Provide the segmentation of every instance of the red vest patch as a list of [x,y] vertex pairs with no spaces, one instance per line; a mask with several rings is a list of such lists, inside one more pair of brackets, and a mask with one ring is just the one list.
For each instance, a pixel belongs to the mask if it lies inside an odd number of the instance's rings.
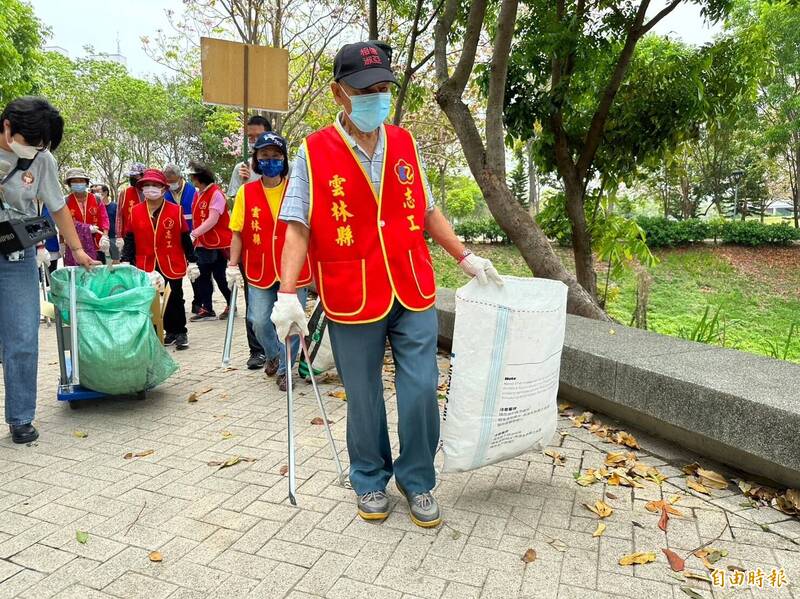
[[136,266],[143,271],[150,272],[158,269],[167,279],[181,279],[186,273],[188,264],[182,247],[181,238],[184,227],[182,212],[180,206],[164,201],[155,228],[145,201],[133,207],[130,224],[130,230],[134,235],[136,255]]
[[385,148],[381,190],[374,190],[371,181],[354,152],[333,125],[313,134],[305,140],[310,176],[311,197],[309,254],[318,291],[328,317],[337,322],[350,323],[374,322],[386,316],[396,298],[406,308],[416,311],[428,310],[435,302],[435,279],[429,251],[423,234],[427,202],[415,143],[410,133],[402,128],[388,125],[384,127]]
[[[197,246],[209,249],[220,249],[229,248],[231,244],[232,234],[229,227],[230,219],[226,204],[224,210],[214,227],[199,237],[197,239]],[[213,196],[219,189],[218,185],[212,184],[205,189],[202,193],[198,193],[193,203],[192,212],[192,220],[194,228],[199,227],[208,218],[210,210],[210,203]]]
[[[244,224],[241,232],[243,247],[242,259],[248,284],[258,288],[265,289],[270,287],[280,280],[280,267],[287,226],[285,222],[274,219],[260,179],[244,185]],[[311,283],[310,264],[307,258],[297,282],[297,287],[304,287]],[[284,197],[287,186],[283,186]]]

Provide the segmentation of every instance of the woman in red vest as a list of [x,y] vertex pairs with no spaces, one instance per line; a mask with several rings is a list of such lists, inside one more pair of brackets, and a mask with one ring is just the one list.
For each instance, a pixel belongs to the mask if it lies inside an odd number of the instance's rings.
[[98,202],[93,193],[89,193],[89,176],[82,168],[69,168],[65,177],[65,184],[70,190],[70,194],[64,199],[75,223],[82,223],[89,226],[94,240],[94,249],[100,262],[105,264],[105,255],[109,253],[110,245],[108,236],[109,226],[109,219],[104,203]]
[[[249,289],[247,309],[247,318],[267,358],[264,370],[268,376],[276,375],[279,388],[285,392],[287,385],[287,369],[285,348],[270,319],[280,286],[279,271],[286,229],[286,224],[278,219],[287,185],[288,165],[287,145],[285,139],[268,131],[259,136],[254,145],[252,159],[252,170],[261,175],[260,179],[240,187],[236,195],[230,226],[233,233],[230,258],[226,274],[229,283],[243,283],[239,265],[241,259]],[[307,294],[306,286],[311,282],[310,267],[307,263],[298,280],[296,293],[301,305],[305,305]],[[299,339],[292,339],[292,366],[299,349]]]
[[[434,457],[439,441],[437,326],[434,273],[424,232],[457,260],[463,271],[483,284],[503,282],[489,260],[479,258],[466,249],[432,200],[414,138],[406,129],[384,124],[391,106],[391,84],[396,82],[384,46],[368,42],[345,45],[336,55],[331,92],[342,109],[334,124],[309,135],[298,153],[280,217],[288,222],[281,269],[281,288],[272,316],[279,338],[308,331],[305,313],[294,292],[308,252],[321,301],[327,314],[334,358],[347,394],[347,436],[351,483],[357,495],[357,513],[365,520],[384,520],[390,512],[386,486],[393,475],[399,491],[406,497],[412,522],[424,528],[441,524],[441,513],[432,492],[435,482]],[[381,374],[387,338],[393,352],[398,415],[399,456],[393,460],[387,425]]]
[[226,305],[219,317],[220,321],[227,319],[230,293],[225,274],[226,263],[229,255],[232,235],[229,225],[230,218],[225,197],[215,182],[214,174],[203,163],[192,161],[187,172],[191,182],[198,191],[193,203],[192,214],[193,228],[190,234],[195,246],[200,274],[196,281],[197,293],[195,299],[199,306],[196,314],[190,318],[192,322],[217,319],[212,304],[213,287],[212,276],[223,295]]
[[151,279],[157,287],[163,286],[162,276],[171,287],[171,291],[164,315],[165,345],[175,344],[178,350],[188,349],[188,344],[182,282],[183,277],[188,274],[190,278],[198,273],[192,241],[180,206],[166,201],[164,196],[169,187],[165,177],[161,171],[148,168],[137,182],[137,187],[143,194],[145,201],[132,208],[120,261],[129,263],[148,273],[152,273]]

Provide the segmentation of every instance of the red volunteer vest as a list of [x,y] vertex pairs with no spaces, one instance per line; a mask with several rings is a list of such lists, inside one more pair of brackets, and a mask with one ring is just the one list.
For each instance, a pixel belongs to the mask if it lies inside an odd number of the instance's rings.
[[[220,249],[229,248],[231,244],[232,233],[229,227],[230,218],[226,204],[224,211],[220,216],[213,228],[197,238],[197,245],[209,249]],[[205,189],[202,193],[198,193],[193,203],[192,212],[193,227],[197,228],[208,218],[210,209],[210,202],[215,192],[220,190],[217,185],[213,184]]]
[[386,125],[384,129],[385,149],[381,191],[376,191],[352,149],[333,125],[307,137],[305,144],[309,167],[311,193],[309,254],[318,291],[326,313],[333,321],[345,323],[366,323],[381,320],[389,311],[395,298],[409,310],[420,311],[430,308],[435,302],[435,279],[429,251],[423,235],[426,209],[426,197],[415,143],[410,133],[402,128]]
[[[86,212],[84,213],[76,196],[73,192],[67,199],[67,206],[72,216],[74,222],[79,222],[91,225],[100,226],[99,213],[100,208],[95,197],[92,193],[87,193]],[[102,235],[98,233],[93,235],[95,245],[95,249],[99,249],[99,243]]]
[[158,268],[167,279],[181,279],[186,273],[188,264],[182,247],[181,238],[183,222],[181,207],[164,200],[155,229],[146,203],[142,202],[133,208],[129,228],[134,235],[136,254],[135,261],[138,268],[147,272],[151,272]]
[[116,234],[117,238],[124,238],[126,233],[129,231],[133,208],[137,205],[144,202],[140,197],[135,187],[129,187],[124,190],[121,201],[118,207],[117,216],[117,221]]
[[[248,284],[264,290],[279,281],[280,267],[287,226],[285,222],[274,219],[260,179],[244,185],[244,225],[241,232],[243,247],[243,263]],[[311,283],[310,262],[307,258],[297,282],[297,287],[304,287]],[[287,187],[284,183],[283,190],[284,198]]]

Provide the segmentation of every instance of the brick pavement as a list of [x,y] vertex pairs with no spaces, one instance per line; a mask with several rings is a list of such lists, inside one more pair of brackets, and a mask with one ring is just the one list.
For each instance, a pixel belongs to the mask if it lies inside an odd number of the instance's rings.
[[[409,521],[405,504],[392,486],[393,514],[382,524],[369,524],[356,518],[352,492],[336,486],[335,468],[322,428],[309,423],[318,414],[310,387],[299,382],[296,408],[298,508],[287,503],[287,481],[280,471],[286,462],[285,397],[261,372],[247,372],[243,319],[238,318],[233,371],[219,369],[224,322],[190,323],[191,350],[174,353],[182,369],[144,401],[117,399],[95,402],[74,411],[54,400],[57,372],[54,329],[41,328],[38,424],[43,435],[33,447],[15,447],[7,436],[0,437],[0,597],[193,599],[203,597],[454,598],[660,598],[712,597],[712,585],[671,572],[660,549],[668,546],[683,555],[723,533],[713,546],[729,553],[717,565],[756,569],[784,568],[790,584],[780,588],[716,590],[713,597],[800,597],[794,582],[800,572],[800,522],[770,508],[749,509],[734,486],[707,498],[687,489],[679,466],[699,458],[642,432],[633,431],[643,449],[637,454],[668,477],[661,487],[647,482],[644,489],[576,485],[573,472],[602,464],[604,452],[617,449],[561,418],[554,443],[566,464],[554,467],[551,457],[534,453],[474,472],[443,476],[436,494],[444,510],[445,524],[437,530],[420,530]],[[321,386],[345,466],[345,403],[327,394],[338,389],[335,380]],[[677,496],[685,519],[671,518],[667,534],[657,528],[658,517],[643,508],[647,500]],[[602,498],[606,490],[617,497],[605,499],[615,510],[602,537],[591,536],[599,520],[582,505]],[[619,556],[636,551],[656,551],[657,562],[640,566],[618,566]],[[256,459],[220,470],[207,464],[236,455]],[[125,461],[124,453],[151,449],[152,455]],[[391,430],[397,425],[393,397],[387,401]],[[537,559],[525,565],[520,557],[532,547]],[[686,564],[694,572],[705,570],[694,556]],[[76,542],[77,529],[90,533],[86,544]],[[207,390],[194,404],[186,402],[190,393]],[[163,562],[151,563],[147,553],[158,550]],[[699,459],[705,465],[727,474],[724,467]]]

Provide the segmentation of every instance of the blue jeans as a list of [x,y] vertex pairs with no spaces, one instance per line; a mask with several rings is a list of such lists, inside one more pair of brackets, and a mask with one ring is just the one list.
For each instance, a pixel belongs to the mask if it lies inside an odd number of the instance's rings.
[[[251,324],[256,337],[268,360],[272,360],[277,356],[279,360],[278,374],[285,374],[287,370],[286,363],[286,352],[283,340],[279,340],[274,325],[270,319],[274,305],[276,301],[280,283],[276,283],[267,289],[256,288],[250,285],[248,289],[247,319]],[[292,361],[293,365],[299,351],[299,338],[294,336],[291,343]],[[305,307],[307,296],[307,288],[301,288],[296,291],[301,304]]]
[[[360,495],[371,491],[384,490],[393,474],[400,485],[409,493],[428,492],[435,486],[434,456],[438,445],[440,425],[437,394],[438,368],[436,355],[438,328],[436,313],[433,308],[421,312],[409,311],[396,301],[389,314],[382,320],[367,324],[345,324],[329,322],[331,342],[337,369],[345,387],[347,398],[347,444],[350,461],[350,479],[354,490]],[[393,463],[383,394],[382,373],[386,338],[391,345],[396,372],[395,376],[398,416],[399,456]]]
[[35,248],[28,248],[21,261],[11,262],[5,255],[0,255],[0,343],[2,354],[5,396],[5,419],[8,424],[18,425],[32,423],[35,413],[37,388],[38,342],[40,303]]

